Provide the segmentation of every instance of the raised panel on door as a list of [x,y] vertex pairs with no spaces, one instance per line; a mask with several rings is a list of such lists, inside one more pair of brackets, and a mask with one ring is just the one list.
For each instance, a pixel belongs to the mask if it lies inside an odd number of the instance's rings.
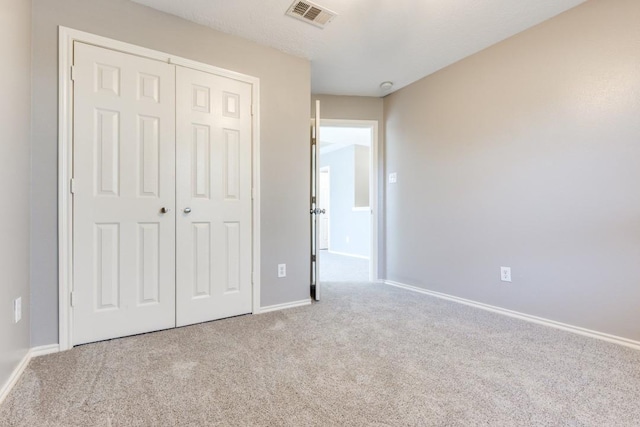
[[118,223],[110,224],[95,224],[93,240],[95,245],[93,249],[95,254],[95,264],[96,268],[94,282],[94,297],[95,309],[100,311],[109,310],[115,310],[119,309],[120,301],[119,295],[120,291],[119,263],[120,259],[120,232]]
[[[74,46],[74,208],[73,241],[74,259],[73,282],[74,301],[73,312],[74,319],[73,344],[78,344],[175,327],[175,66],[77,42]],[[160,213],[163,207],[172,209],[167,214]]]
[[239,81],[191,69],[176,67],[176,107],[177,215],[176,290],[177,306],[176,319],[179,326],[248,313],[252,310],[251,253],[251,156],[252,150],[251,85]]

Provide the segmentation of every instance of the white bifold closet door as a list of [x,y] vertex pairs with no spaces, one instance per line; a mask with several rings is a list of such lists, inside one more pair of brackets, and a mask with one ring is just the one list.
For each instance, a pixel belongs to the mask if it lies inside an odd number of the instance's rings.
[[80,43],[74,43],[74,234],[73,344],[78,344],[168,328],[175,326],[175,98],[175,66]]
[[252,123],[251,86],[243,82],[178,66],[176,75],[177,159],[177,293],[177,327],[251,312],[252,308],[252,246],[251,141]]
[[250,313],[252,309],[252,89],[251,85],[233,79],[76,42],[74,46],[74,73],[73,294],[73,345],[92,342]]

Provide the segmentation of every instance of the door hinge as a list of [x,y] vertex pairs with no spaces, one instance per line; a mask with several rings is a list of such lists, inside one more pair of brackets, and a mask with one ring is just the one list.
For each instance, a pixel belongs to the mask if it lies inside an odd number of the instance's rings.
[[316,145],[316,139],[314,136],[311,140],[311,145],[314,146]]
[[75,183],[75,179],[71,178],[73,179],[70,179],[70,192],[71,194],[75,194],[76,188],[74,187],[76,187]]
[[255,116],[255,108],[254,104],[251,104],[251,115],[254,116]]
[[311,203],[314,204],[316,203],[316,198],[317,197],[313,196],[311,198]]
[[70,295],[70,306],[73,307],[75,306],[75,292],[71,292]]
[[311,262],[316,262],[316,255],[311,255]]
[[75,79],[75,66],[72,65],[70,68],[70,80],[74,81]]

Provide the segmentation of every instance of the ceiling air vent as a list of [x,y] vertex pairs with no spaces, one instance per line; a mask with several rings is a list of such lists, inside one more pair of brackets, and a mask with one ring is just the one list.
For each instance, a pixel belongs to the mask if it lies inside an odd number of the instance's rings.
[[294,1],[285,14],[316,26],[323,29],[336,15],[336,13],[329,10],[309,1]]

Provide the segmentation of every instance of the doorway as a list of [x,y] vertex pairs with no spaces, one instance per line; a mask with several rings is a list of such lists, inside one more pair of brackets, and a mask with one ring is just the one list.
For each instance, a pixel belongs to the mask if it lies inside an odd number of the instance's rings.
[[319,250],[328,250],[330,245],[329,241],[330,239],[330,211],[331,213],[330,205],[331,179],[330,175],[331,171],[329,166],[320,168],[319,189],[320,187],[320,202],[319,206],[320,210],[319,215]]
[[319,163],[319,236],[318,240],[319,278],[320,282],[365,281],[375,281],[377,276],[376,255],[377,228],[375,218],[376,188],[377,121],[337,120],[320,120]]

